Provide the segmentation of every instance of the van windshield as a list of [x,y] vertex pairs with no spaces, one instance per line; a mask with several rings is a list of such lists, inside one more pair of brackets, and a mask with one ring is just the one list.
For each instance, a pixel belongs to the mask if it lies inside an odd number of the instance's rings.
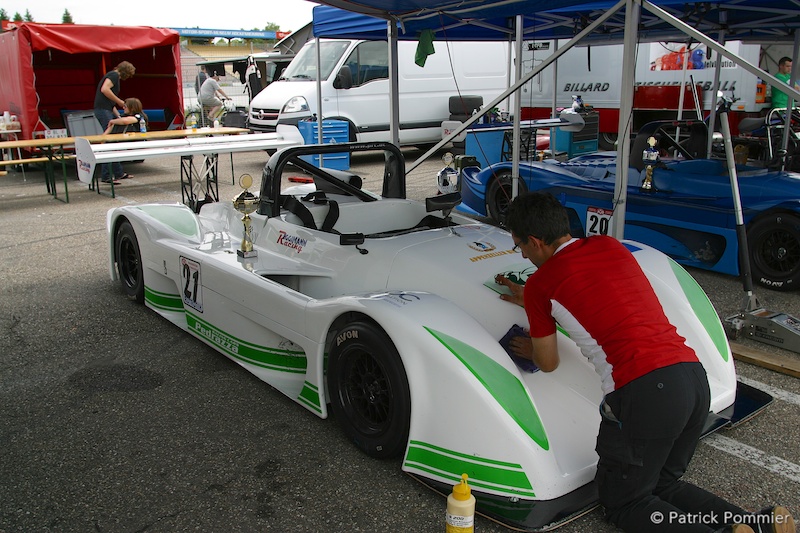
[[[293,59],[281,77],[280,80],[317,80],[316,43],[312,42],[303,47],[296,57]],[[321,69],[321,80],[327,79],[342,56],[349,46],[349,41],[322,41],[320,49]]]

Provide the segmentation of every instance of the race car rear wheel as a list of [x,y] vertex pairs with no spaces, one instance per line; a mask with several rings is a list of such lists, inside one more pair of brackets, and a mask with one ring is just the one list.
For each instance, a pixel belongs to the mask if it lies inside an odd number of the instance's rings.
[[138,241],[132,226],[126,219],[118,227],[115,238],[115,255],[118,274],[124,291],[130,298],[138,303],[144,303],[144,292],[143,269]]
[[776,290],[787,291],[800,288],[800,217],[790,213],[773,213],[754,222],[748,230],[747,234],[752,274],[755,281],[765,286]]
[[[507,214],[512,198],[512,179],[510,173],[501,173],[490,184],[486,193],[486,204],[487,212],[491,218],[500,224],[504,226]],[[518,193],[522,193],[527,190],[523,180],[520,180]]]
[[347,436],[365,453],[375,458],[388,458],[397,456],[404,450],[407,442],[410,420],[410,393],[406,374],[400,357],[391,340],[386,333],[373,324],[363,321],[354,321],[337,333],[329,358],[328,377],[332,410]]

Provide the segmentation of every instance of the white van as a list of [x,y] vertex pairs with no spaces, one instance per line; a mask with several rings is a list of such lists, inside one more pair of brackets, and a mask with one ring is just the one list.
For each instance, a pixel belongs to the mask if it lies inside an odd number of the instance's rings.
[[[508,42],[435,42],[435,54],[428,56],[424,67],[419,67],[414,61],[417,43],[400,41],[398,47],[400,143],[405,145],[434,143],[441,140],[441,123],[459,112],[450,106],[450,97],[459,95],[480,96],[486,104],[508,87]],[[383,41],[320,39],[321,66],[322,118],[345,120],[350,124],[350,140],[363,142],[390,141],[389,116],[388,43]],[[292,61],[279,80],[272,83],[257,95],[250,105],[249,126],[253,131],[272,132],[279,123],[294,125],[317,114],[316,79],[317,75],[316,42],[310,40]]]

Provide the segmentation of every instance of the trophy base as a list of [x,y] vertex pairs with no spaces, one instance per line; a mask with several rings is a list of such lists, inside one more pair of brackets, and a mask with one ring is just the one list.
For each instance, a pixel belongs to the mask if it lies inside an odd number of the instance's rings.
[[257,257],[257,252],[256,250],[244,251],[238,248],[237,253],[238,257],[245,258],[250,258]]

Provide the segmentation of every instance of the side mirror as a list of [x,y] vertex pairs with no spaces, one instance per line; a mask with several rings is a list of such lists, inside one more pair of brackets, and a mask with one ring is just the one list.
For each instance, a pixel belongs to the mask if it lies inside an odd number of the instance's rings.
[[333,84],[334,88],[339,89],[350,89],[353,85],[353,81],[351,69],[346,65],[341,68],[337,74]]

